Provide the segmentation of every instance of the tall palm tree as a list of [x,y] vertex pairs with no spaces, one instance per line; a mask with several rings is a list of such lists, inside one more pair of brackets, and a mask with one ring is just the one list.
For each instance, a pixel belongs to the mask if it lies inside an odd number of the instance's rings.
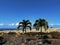
[[26,28],[29,27],[31,31],[31,22],[28,20],[24,20],[21,22],[19,22],[19,24],[17,28],[18,30],[21,26],[24,33],[24,30],[26,34]]
[[39,19],[38,24],[40,26],[41,30],[42,33],[42,28],[46,29],[45,30],[45,32],[48,28],[48,22],[44,19]]
[[45,19],[41,19],[41,18],[37,20],[36,20],[33,26],[37,29],[41,29],[41,33],[42,32],[42,28],[46,29],[45,30],[45,32],[48,28],[48,23]]

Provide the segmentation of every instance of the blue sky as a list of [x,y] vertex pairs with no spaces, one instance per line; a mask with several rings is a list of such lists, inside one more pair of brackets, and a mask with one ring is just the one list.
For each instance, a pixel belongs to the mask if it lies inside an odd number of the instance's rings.
[[48,22],[49,24],[53,26],[54,25],[60,25],[60,19],[59,21],[60,17],[60,0],[0,0],[0,28],[5,27],[12,27],[10,28],[15,27],[17,27],[15,25],[19,22],[23,20],[24,19],[29,19],[33,24],[35,20],[39,18],[45,18]]

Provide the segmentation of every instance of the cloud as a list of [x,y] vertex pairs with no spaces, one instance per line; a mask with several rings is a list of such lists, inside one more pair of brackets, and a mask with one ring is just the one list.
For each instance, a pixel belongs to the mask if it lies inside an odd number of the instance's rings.
[[[18,26],[19,24],[19,22],[18,22],[14,25]],[[22,25],[21,23],[20,25]]]
[[1,23],[0,26],[1,26],[5,25]]
[[60,25],[60,24],[49,24],[49,26],[51,26],[58,25],[56,26]]
[[19,22],[18,22],[14,25],[18,26],[19,24]]
[[15,23],[7,24],[10,26],[18,26],[19,24],[19,22]]
[[54,24],[49,24],[50,26],[54,26]]
[[12,23],[7,25],[11,26],[14,26],[16,24]]

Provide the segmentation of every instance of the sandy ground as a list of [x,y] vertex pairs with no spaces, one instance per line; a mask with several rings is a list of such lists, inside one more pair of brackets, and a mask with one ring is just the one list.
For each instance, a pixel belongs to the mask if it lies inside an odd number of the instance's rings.
[[[47,33],[52,32],[60,32],[60,28],[49,28],[49,29],[45,31],[44,28],[42,31],[45,32],[49,32]],[[11,32],[22,33],[24,32],[21,30],[0,30],[0,34],[2,32],[6,33]],[[35,29],[30,30],[32,31],[28,30],[25,31],[27,32],[39,32],[42,30],[37,31],[39,30],[36,31]]]

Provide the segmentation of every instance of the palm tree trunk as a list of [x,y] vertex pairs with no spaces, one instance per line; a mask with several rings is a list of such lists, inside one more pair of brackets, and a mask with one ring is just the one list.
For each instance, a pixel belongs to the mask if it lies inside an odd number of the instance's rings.
[[25,34],[26,32],[26,27],[25,29]]
[[42,32],[42,26],[41,28],[41,34]]

